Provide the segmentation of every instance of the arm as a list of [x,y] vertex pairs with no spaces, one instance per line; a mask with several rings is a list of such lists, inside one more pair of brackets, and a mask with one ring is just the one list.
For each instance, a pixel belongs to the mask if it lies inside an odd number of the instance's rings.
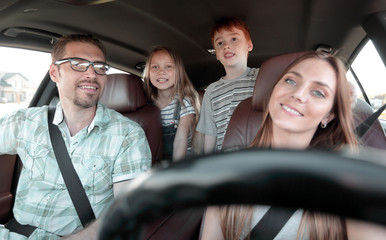
[[195,145],[202,148],[195,151],[196,152],[202,152],[202,149],[205,154],[213,152],[216,148],[217,134],[217,126],[214,119],[212,106],[210,98],[210,93],[214,87],[211,88],[212,85],[210,85],[204,95],[201,109],[200,118],[196,128],[196,131],[202,134],[198,140],[200,140],[204,143],[198,144]]
[[76,233],[66,237],[61,238],[61,239],[70,240],[93,240],[98,239],[99,229],[100,229],[101,217],[90,224],[84,229]]
[[193,136],[192,143],[192,153],[196,155],[200,155],[204,153],[204,136],[206,135],[200,132],[196,131],[195,132]]
[[17,147],[18,143],[17,140],[17,136],[19,132],[23,132],[22,131],[21,127],[25,125],[23,123],[25,119],[24,114],[20,109],[18,112],[10,113],[6,114],[1,118],[0,119],[0,154],[17,154]]
[[[114,169],[113,178],[123,178],[122,181],[114,182],[113,186],[114,198],[118,198],[121,194],[126,192],[131,178],[126,178],[126,174],[133,177],[137,176],[148,169],[150,169],[151,163],[151,153],[144,133],[142,129],[138,127],[134,127],[127,135],[121,146],[116,146],[120,148],[120,152],[118,155],[114,164]],[[93,239],[98,239],[99,230],[101,221],[103,221],[103,214],[102,216],[82,230],[64,238],[67,240],[73,240],[82,239],[86,240]],[[114,177],[114,173],[118,175]],[[127,168],[127,170],[123,169]]]
[[203,221],[203,226],[200,240],[224,240],[224,238],[221,227],[220,210],[218,207],[208,207],[205,213]]
[[173,146],[173,159],[174,161],[183,159],[185,157],[187,149],[188,137],[194,118],[194,114],[190,114],[181,118],[179,122],[176,134],[174,139]]
[[[90,224],[84,229],[80,231],[69,236],[63,238],[63,239],[68,240],[88,240],[97,239],[99,234],[100,224],[103,218],[99,218]],[[130,181],[121,181],[123,182],[115,183],[113,184],[114,198],[118,198],[121,194],[125,192]]]
[[216,147],[216,140],[217,140],[216,136],[212,136],[205,134],[204,139],[204,153],[206,154],[214,152]]
[[127,181],[117,182],[119,183],[114,183],[113,186],[114,197],[115,199],[119,197],[121,194],[126,192],[126,188],[127,190],[129,183],[130,185],[130,180],[125,180]]

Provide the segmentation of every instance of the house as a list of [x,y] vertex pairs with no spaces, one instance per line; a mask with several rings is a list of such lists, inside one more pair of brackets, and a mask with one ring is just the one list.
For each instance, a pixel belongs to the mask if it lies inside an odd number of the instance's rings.
[[28,93],[30,88],[28,85],[29,80],[20,73],[8,73],[0,72],[0,98],[5,98],[10,102],[14,102],[18,103],[26,101],[31,98]]

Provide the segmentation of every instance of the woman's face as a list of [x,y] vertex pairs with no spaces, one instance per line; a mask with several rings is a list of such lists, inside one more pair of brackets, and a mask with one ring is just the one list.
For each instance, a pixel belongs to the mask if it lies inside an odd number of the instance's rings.
[[320,123],[327,123],[334,118],[334,114],[331,113],[335,97],[337,80],[335,72],[329,63],[320,59],[306,59],[293,67],[279,80],[272,93],[269,104],[269,113],[272,119],[274,128],[286,131],[292,133],[308,133],[309,136],[312,136]]

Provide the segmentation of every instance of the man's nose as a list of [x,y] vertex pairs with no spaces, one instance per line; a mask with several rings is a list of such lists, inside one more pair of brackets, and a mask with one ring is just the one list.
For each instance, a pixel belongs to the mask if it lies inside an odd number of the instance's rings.
[[90,64],[86,71],[87,75],[92,76],[96,76],[96,73],[93,65],[91,64]]

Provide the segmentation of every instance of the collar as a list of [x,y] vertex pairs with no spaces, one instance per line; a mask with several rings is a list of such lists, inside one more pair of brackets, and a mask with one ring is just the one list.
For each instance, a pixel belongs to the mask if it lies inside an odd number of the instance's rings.
[[[248,68],[238,77],[232,80],[239,80],[245,78],[246,76],[250,76],[254,74],[249,73],[251,72],[251,68],[250,67],[246,67]],[[229,81],[230,80],[225,80],[224,77],[225,76],[221,77],[221,80],[225,81]]]
[[[104,117],[104,109],[102,105],[98,104],[96,114],[94,118],[90,124],[87,129],[87,133],[89,133],[96,127],[98,127],[99,131],[103,124],[106,120]],[[59,102],[56,107],[55,116],[54,114],[53,124],[57,125],[64,124],[65,124],[67,128],[67,125],[64,120],[65,117],[60,102]]]

